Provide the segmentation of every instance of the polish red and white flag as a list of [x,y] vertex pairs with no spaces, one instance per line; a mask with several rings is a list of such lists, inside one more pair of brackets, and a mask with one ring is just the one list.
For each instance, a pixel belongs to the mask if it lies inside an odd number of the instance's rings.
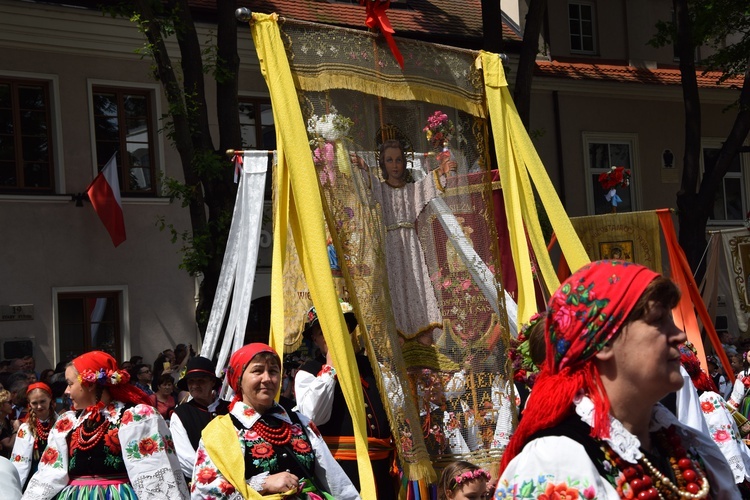
[[115,248],[125,241],[126,237],[116,160],[116,153],[102,169],[87,189],[88,196],[94,209],[109,233]]

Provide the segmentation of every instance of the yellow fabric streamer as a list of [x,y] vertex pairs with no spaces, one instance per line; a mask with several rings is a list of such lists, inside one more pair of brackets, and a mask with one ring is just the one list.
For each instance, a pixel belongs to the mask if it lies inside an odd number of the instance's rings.
[[[278,157],[274,235],[279,236],[289,224],[299,253],[304,275],[338,374],[338,379],[353,420],[362,498],[376,498],[374,479],[368,454],[363,396],[354,352],[339,302],[328,261],[322,204],[318,181],[310,150],[304,121],[277,21],[277,16],[254,13],[250,25],[262,72],[269,89],[276,128]],[[282,274],[286,237],[275,240],[272,279],[272,345],[283,349],[283,289]]]
[[493,53],[481,52],[481,61],[485,85],[485,93],[494,135],[494,142],[504,194],[505,209],[508,219],[510,242],[518,284],[519,309],[518,322],[525,323],[536,311],[536,307],[530,257],[526,240],[527,233],[548,292],[552,293],[560,285],[544,241],[534,201],[531,181],[539,194],[564,255],[572,270],[576,270],[590,261],[576,234],[538,155],[519,117],[507,87],[507,83],[499,56]]

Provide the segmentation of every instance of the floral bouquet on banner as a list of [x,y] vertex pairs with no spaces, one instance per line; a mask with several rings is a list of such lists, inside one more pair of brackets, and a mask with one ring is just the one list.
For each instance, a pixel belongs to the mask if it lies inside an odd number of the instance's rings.
[[330,107],[330,113],[319,116],[314,114],[308,121],[307,131],[310,137],[310,146],[314,148],[313,153],[314,164],[321,167],[320,173],[321,183],[334,182],[336,163],[344,174],[350,174],[349,157],[341,141],[348,137],[349,130],[353,124],[352,120],[337,113],[336,108]]
[[616,213],[618,204],[623,201],[617,194],[617,188],[628,188],[630,183],[631,173],[630,169],[626,169],[620,166],[612,166],[610,170],[599,175],[598,180],[602,188],[606,191],[605,198],[613,207],[612,212]]
[[446,113],[438,110],[427,118],[427,123],[423,129],[426,134],[426,138],[434,150],[441,150],[437,157],[439,163],[448,158],[452,158],[453,156],[450,150],[450,142],[455,132],[455,126]]

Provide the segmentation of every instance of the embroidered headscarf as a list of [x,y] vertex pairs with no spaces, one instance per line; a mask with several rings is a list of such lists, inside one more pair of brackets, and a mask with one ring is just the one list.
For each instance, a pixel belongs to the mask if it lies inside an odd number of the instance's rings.
[[264,352],[272,353],[277,359],[281,367],[281,361],[278,355],[274,349],[265,343],[252,343],[244,346],[232,354],[227,371],[227,380],[235,395],[231,403],[232,406],[237,401],[241,400],[241,378],[246,368],[252,359],[257,355]]
[[649,284],[660,275],[643,266],[621,261],[597,261],[583,267],[567,279],[550,298],[545,328],[546,334],[546,358],[524,411],[524,415],[503,456],[501,470],[505,469],[509,461],[518,454],[526,443],[535,433],[559,424],[569,413],[576,394],[582,390],[594,403],[593,437],[600,438],[609,436],[609,400],[602,388],[599,374],[592,357],[618,334],[623,323]]
[[105,352],[99,351],[91,351],[73,359],[72,364],[78,372],[78,377],[82,385],[89,386],[97,385],[106,388],[113,399],[128,404],[141,404],[150,405],[151,401],[143,391],[129,382],[130,376],[127,371],[118,369],[116,361],[112,356]]

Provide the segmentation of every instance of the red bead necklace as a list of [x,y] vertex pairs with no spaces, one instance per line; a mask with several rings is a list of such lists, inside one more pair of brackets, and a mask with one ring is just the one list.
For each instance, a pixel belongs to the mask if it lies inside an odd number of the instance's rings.
[[675,431],[673,426],[666,430],[666,436],[661,436],[661,442],[665,449],[671,449],[670,463],[672,467],[677,484],[673,483],[666,475],[661,472],[644,456],[635,465],[625,462],[609,448],[608,455],[614,457],[614,462],[625,478],[626,482],[621,485],[622,498],[655,499],[702,499],[707,497],[710,489],[708,481],[700,468],[688,457],[679,437]]
[[[100,410],[104,407],[103,403],[99,402],[97,404],[86,409],[84,413],[88,414],[86,419],[72,432],[72,439],[78,449],[85,451],[89,450],[95,446],[101,440],[108,429],[109,425],[109,421],[101,415]],[[85,429],[87,423],[93,423],[95,424],[91,432]]]
[[52,426],[53,421],[51,417],[46,423],[44,423],[37,419],[35,423],[36,439],[35,441],[42,441],[46,442],[48,440],[49,432]]
[[254,424],[253,428],[264,440],[275,446],[281,446],[290,442],[291,438],[291,427],[289,423],[282,421],[280,427],[271,427],[261,420],[259,420]]

